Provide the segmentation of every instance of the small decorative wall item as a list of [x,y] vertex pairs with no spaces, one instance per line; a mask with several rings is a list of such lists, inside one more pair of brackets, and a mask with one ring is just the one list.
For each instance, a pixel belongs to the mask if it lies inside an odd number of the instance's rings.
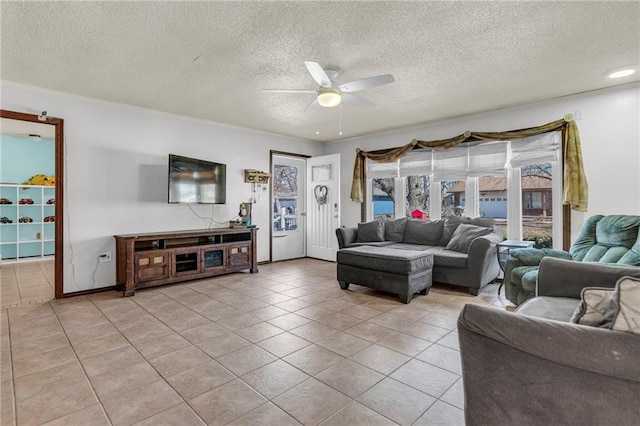
[[32,185],[51,186],[55,186],[55,176],[47,176],[43,174],[37,174],[33,176],[27,181],[22,183],[25,185]]
[[34,204],[34,201],[32,199],[28,198],[24,198],[19,200],[19,204],[23,205],[28,204]]
[[28,216],[24,216],[24,217],[19,218],[19,223],[32,223],[33,221],[33,219],[32,218]]
[[268,183],[272,174],[261,171],[250,169],[244,170],[245,183],[257,183],[264,184]]
[[4,216],[3,216],[1,217],[0,218],[0,223],[5,224],[10,224],[14,222],[10,219]]
[[50,205],[55,204],[55,198],[50,198],[52,199],[47,200],[46,204]]
[[318,208],[320,209],[320,206],[325,205],[327,201],[328,190],[327,186],[323,185],[316,185],[314,189],[314,195],[316,200],[318,204]]
[[0,198],[0,204],[9,205],[9,204],[13,204],[12,201],[8,199],[3,197],[4,198]]
[[55,216],[46,216],[43,218],[43,222],[55,222]]

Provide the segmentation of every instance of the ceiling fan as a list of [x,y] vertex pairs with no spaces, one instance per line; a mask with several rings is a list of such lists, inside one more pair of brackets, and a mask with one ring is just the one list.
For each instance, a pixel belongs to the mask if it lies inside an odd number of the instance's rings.
[[313,93],[317,96],[307,109],[319,105],[325,107],[333,107],[337,106],[342,102],[351,105],[364,108],[373,108],[375,104],[363,98],[351,94],[351,93],[395,82],[394,77],[390,74],[380,75],[356,80],[339,85],[335,80],[339,72],[332,69],[324,69],[317,62],[305,61],[304,63],[312,77],[319,85],[318,90],[294,89],[262,89],[266,92],[281,93]]

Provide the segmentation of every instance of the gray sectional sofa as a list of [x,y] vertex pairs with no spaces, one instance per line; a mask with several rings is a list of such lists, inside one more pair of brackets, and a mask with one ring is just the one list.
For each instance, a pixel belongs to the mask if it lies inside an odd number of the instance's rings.
[[[411,297],[411,289],[425,293],[431,285],[431,281],[467,287],[472,295],[477,295],[482,287],[491,282],[498,276],[499,270],[495,245],[503,240],[501,229],[494,227],[493,219],[449,217],[443,220],[432,221],[403,218],[391,220],[362,223],[355,227],[343,227],[336,230],[339,246],[337,258],[338,281],[343,289],[350,282],[388,291],[395,291],[384,287],[387,278],[384,274],[386,257],[393,257],[394,253],[405,251],[420,252],[431,255],[432,265],[428,284],[413,286],[409,291]],[[375,265],[368,267],[362,263],[358,264],[352,261],[358,256],[357,247],[375,247]],[[367,278],[362,282],[353,281],[358,272]],[[419,262],[423,265],[428,262],[423,259]],[[406,272],[412,274],[417,271]]]

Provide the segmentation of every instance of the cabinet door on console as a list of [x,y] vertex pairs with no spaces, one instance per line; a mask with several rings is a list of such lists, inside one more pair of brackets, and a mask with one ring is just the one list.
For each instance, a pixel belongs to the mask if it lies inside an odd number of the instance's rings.
[[208,272],[212,273],[219,272],[223,272],[226,267],[227,247],[224,245],[216,245],[212,246],[208,246],[201,249],[202,268],[203,272]]
[[182,276],[198,274],[201,272],[200,263],[200,252],[199,248],[186,248],[182,249],[177,249],[173,251],[172,274],[173,277],[178,276]]
[[251,251],[250,242],[242,242],[240,243],[229,244],[227,248],[228,250],[228,260],[229,258],[228,267],[230,269],[241,268],[245,268],[251,264]]
[[169,262],[169,255],[163,251],[148,251],[146,252],[136,253],[134,258],[135,260],[135,282],[138,283],[168,278],[170,273]]

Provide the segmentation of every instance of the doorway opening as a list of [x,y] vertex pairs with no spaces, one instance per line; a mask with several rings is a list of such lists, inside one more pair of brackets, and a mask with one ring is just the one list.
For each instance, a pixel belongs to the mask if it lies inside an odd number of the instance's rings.
[[307,156],[281,152],[271,151],[270,159],[271,179],[271,217],[270,230],[271,248],[270,257],[271,261],[279,261],[306,257],[306,162]]
[[[64,297],[63,284],[63,233],[64,185],[64,119],[50,117],[45,114],[37,115],[5,110],[0,110],[0,116],[3,122],[3,136],[6,129],[14,126],[27,136],[28,140],[37,140],[39,135],[38,130],[31,132],[28,128],[37,129],[44,125],[53,127],[53,157],[54,170],[53,175],[43,175],[48,179],[41,182],[36,179],[30,186],[10,185],[23,183],[25,181],[7,182],[3,189],[14,195],[0,197],[8,199],[3,206],[9,207],[11,202],[14,206],[15,228],[12,223],[3,223],[2,245],[7,247],[8,256],[12,256],[15,245],[15,262],[10,259],[2,261],[7,269],[12,265],[28,265],[29,258],[46,259],[53,255],[53,270],[44,266],[38,266],[45,276],[53,274],[53,297],[59,299]],[[19,234],[18,225],[23,225],[23,235]],[[24,187],[28,188],[29,195],[25,195]],[[8,220],[14,221],[6,215],[1,215],[6,216]],[[34,213],[28,213],[30,208]],[[9,241],[13,236],[15,241]],[[22,211],[17,210],[22,206]]]
[[270,261],[285,260],[306,257],[310,257],[335,262],[338,247],[335,229],[340,226],[340,155],[336,154],[315,157],[272,151],[270,160],[272,177],[271,190],[272,216],[270,229],[271,251]]

